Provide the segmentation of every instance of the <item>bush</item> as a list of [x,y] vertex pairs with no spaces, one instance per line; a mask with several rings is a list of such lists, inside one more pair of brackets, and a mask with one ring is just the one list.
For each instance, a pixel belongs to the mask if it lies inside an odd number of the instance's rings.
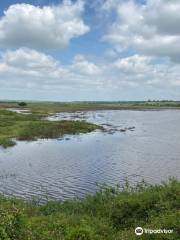
[[17,104],[21,107],[23,107],[27,106],[27,103],[26,102],[20,102]]
[[4,228],[0,226],[0,239],[3,240],[10,240],[10,239],[7,234]]
[[93,236],[93,234],[89,228],[83,227],[79,227],[75,228],[71,230],[67,239],[70,240],[95,240]]
[[16,208],[12,208],[14,209],[9,209],[3,210],[5,209],[0,209],[0,239],[3,240],[18,240],[25,239],[25,224],[23,216],[22,211]]

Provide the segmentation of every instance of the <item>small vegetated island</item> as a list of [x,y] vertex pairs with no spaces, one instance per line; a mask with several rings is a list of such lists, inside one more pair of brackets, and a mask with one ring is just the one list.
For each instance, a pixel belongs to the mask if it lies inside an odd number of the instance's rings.
[[45,120],[46,114],[36,113],[24,114],[13,112],[6,110],[0,110],[0,145],[5,148],[15,145],[15,140],[20,140],[28,141],[40,139],[53,139],[57,138],[62,137],[67,134],[73,134],[86,133],[91,132],[98,129],[102,129],[102,127],[95,124],[90,123],[83,121],[69,121],[71,120],[56,121],[56,122]]
[[[25,201],[11,197],[5,197],[0,194],[0,240],[131,240],[140,239],[147,240],[149,239],[178,240],[180,235],[179,223],[180,215],[180,181],[171,178],[167,183],[153,186],[142,183],[132,188],[128,184],[123,187],[106,187],[102,188],[93,196],[87,196],[83,199],[79,199],[62,202],[49,202],[40,206],[36,201]],[[62,121],[52,122],[45,120],[48,114],[52,113],[68,111],[81,111],[107,109],[141,109],[154,108],[158,109],[163,108],[179,108],[179,103],[161,103],[149,105],[144,103],[114,104],[97,103],[91,104],[83,103],[69,104],[47,103],[42,104],[38,103],[31,103],[18,105],[19,108],[26,108],[30,111],[29,114],[22,114],[9,111],[6,108],[13,108],[17,107],[17,103],[0,103],[0,143],[1,147],[9,147],[15,144],[15,139],[20,140],[34,140],[42,138],[57,138],[67,134],[87,133],[103,127],[97,125],[81,121]],[[173,230],[173,232],[165,234],[144,234],[138,237],[134,231],[136,227],[141,227],[144,229],[162,229]]]

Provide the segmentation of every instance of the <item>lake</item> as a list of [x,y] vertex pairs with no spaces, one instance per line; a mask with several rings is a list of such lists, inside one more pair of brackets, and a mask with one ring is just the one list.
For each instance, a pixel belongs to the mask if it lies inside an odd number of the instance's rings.
[[0,193],[7,195],[13,195],[27,199],[38,198],[42,200],[49,199],[58,199],[62,200],[77,197],[83,197],[87,194],[93,194],[97,189],[99,185],[105,184],[110,185],[123,184],[127,178],[132,185],[144,179],[147,183],[159,183],[167,179],[171,176],[180,178],[180,111],[176,110],[150,111],[128,111],[101,111],[91,112],[61,113],[52,116],[48,118],[53,121],[64,119],[84,120],[102,125],[107,131],[96,131],[92,133],[69,136],[55,140],[42,140],[34,142],[17,142],[16,147],[5,149],[0,148]]

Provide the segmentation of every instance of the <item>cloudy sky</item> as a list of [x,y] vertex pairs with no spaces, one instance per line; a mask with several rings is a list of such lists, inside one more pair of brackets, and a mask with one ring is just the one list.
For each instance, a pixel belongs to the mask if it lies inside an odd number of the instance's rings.
[[86,100],[136,100],[159,99],[169,99],[180,100],[180,0],[76,0],[72,1],[68,0],[7,0],[0,2],[0,99],[52,100],[59,101]]

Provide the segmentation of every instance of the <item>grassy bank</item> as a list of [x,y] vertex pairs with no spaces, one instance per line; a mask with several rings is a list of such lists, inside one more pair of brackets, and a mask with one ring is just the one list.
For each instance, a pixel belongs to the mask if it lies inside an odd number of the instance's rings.
[[[170,180],[169,182],[158,186],[150,186],[140,185],[133,189],[127,187],[122,190],[118,188],[105,188],[100,190],[93,196],[88,196],[82,200],[74,200],[63,202],[50,202],[43,206],[39,206],[35,203],[25,202],[16,199],[0,197],[0,239],[5,240],[94,240],[120,240],[147,239],[151,240],[156,239],[167,239],[178,240],[180,235],[179,223],[180,215],[180,182],[176,180]],[[149,229],[173,229],[173,234],[144,234],[140,237],[135,236],[134,229],[138,226]]]
[[0,110],[0,146],[3,146],[4,148],[12,146],[16,143],[13,139],[22,140],[33,140],[40,139],[57,138],[61,137],[66,134],[72,134],[85,133],[93,131],[97,129],[101,129],[102,128],[94,124],[89,123],[82,121],[62,121],[52,122],[42,119],[46,115],[38,114],[26,114],[28,115],[16,113],[4,110]]

